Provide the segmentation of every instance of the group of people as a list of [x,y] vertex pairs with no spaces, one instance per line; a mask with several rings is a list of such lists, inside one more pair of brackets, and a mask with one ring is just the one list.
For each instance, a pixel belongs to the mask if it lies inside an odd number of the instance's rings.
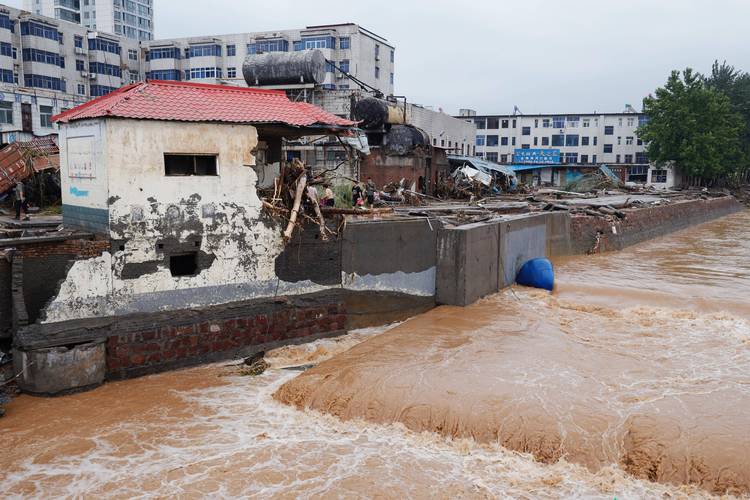
[[[377,195],[377,189],[375,184],[371,178],[368,178],[364,186],[359,182],[354,184],[352,188],[352,203],[353,207],[368,206],[372,207],[376,201]],[[310,184],[307,188],[307,197],[313,202],[318,204],[322,207],[335,207],[335,195],[329,184],[323,184],[323,195],[320,197],[316,186]]]
[[324,192],[323,196],[320,199],[318,193],[316,186],[310,184],[307,188],[307,195],[310,200],[314,203],[318,204],[322,207],[335,207],[335,196],[329,184],[323,184]]
[[369,206],[373,206],[375,201],[377,190],[376,186],[370,177],[368,177],[363,191],[361,183],[355,183],[352,189],[352,203],[354,207],[362,206],[366,204]]

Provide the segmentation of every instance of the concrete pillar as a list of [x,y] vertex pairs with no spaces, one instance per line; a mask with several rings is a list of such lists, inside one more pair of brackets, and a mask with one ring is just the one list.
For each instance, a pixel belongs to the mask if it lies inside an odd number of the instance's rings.
[[105,342],[101,341],[77,345],[70,347],[55,347],[26,350],[18,349],[13,350],[14,373],[20,373],[18,384],[22,391],[33,394],[42,395],[58,395],[91,388],[103,383],[106,371],[106,363]]
[[497,292],[499,288],[499,222],[492,223],[478,223],[441,229],[438,234],[437,253],[436,301],[440,304],[463,306],[469,305],[484,296]]

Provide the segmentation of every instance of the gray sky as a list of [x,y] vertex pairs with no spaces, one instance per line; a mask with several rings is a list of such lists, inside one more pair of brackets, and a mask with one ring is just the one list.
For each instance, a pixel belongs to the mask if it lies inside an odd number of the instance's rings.
[[[714,59],[725,60],[739,68],[750,70],[750,0],[583,0],[408,0],[375,2],[330,0],[301,1],[283,0],[261,1],[241,0],[154,0],[157,38],[295,28],[318,24],[354,22],[384,37],[396,46],[396,94],[405,94],[413,102],[444,108],[446,112],[454,113],[465,106],[481,113],[510,113],[516,104],[524,113],[559,112],[621,111],[627,102],[640,110],[642,98],[666,81],[669,71],[689,66],[706,73]],[[4,0],[10,5],[19,6],[22,0]]]

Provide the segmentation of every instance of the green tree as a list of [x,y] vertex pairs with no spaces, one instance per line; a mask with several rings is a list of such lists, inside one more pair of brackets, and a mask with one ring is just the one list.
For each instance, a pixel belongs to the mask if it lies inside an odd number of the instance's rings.
[[741,167],[741,173],[743,174],[750,170],[750,74],[738,70],[724,62],[719,64],[718,60],[713,63],[711,75],[705,79],[705,85],[727,96],[731,102],[732,110],[742,118],[744,129],[740,139],[742,152]]
[[688,176],[695,176],[708,180],[724,178],[736,172],[741,161],[740,138],[744,128],[741,118],[732,109],[729,97],[706,85],[703,77],[689,68],[681,73],[677,71],[672,72],[665,86],[656,90],[655,94],[644,98],[643,110],[649,121],[638,129],[638,136],[647,143],[647,150],[650,160],[660,165],[673,162]]

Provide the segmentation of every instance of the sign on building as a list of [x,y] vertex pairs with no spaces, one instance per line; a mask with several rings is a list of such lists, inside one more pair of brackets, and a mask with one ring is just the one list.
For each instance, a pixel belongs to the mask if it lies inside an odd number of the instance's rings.
[[514,163],[525,164],[560,164],[560,149],[514,149]]

